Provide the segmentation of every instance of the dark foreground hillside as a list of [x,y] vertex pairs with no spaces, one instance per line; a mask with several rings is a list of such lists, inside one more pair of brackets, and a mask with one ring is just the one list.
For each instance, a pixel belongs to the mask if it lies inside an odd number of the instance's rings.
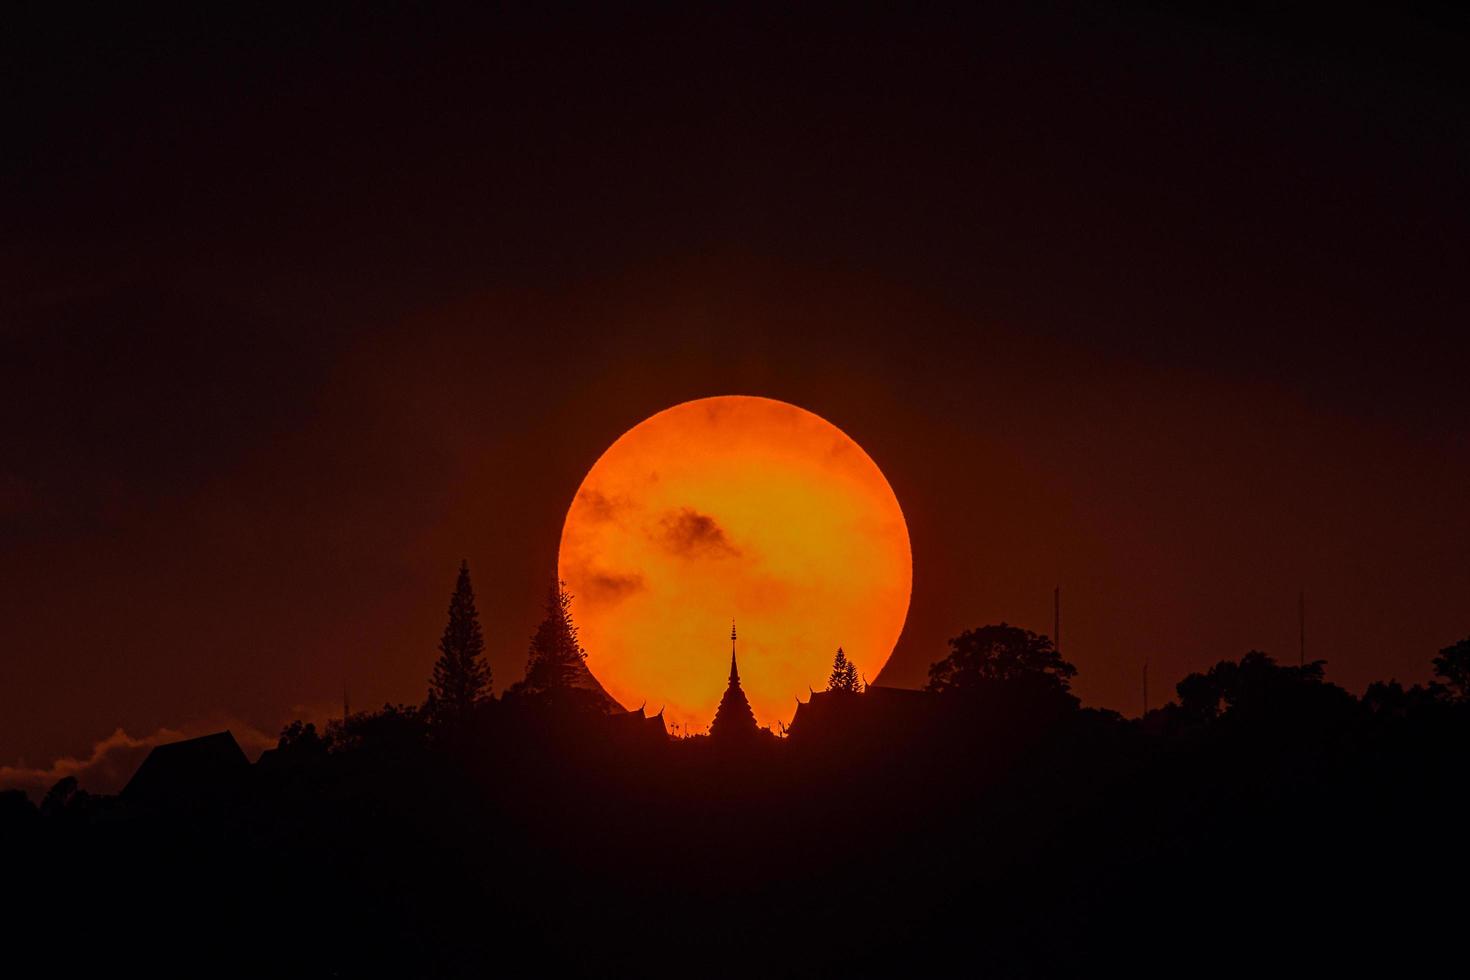
[[326,740],[296,728],[261,763],[222,777],[106,798],[58,790],[38,810],[10,793],[1,814],[12,957],[36,953],[54,975],[130,970],[207,975],[452,976],[504,974],[706,976],[1166,973],[1417,970],[1457,946],[1463,922],[1470,706],[1447,693],[1378,685],[1364,699],[1271,664],[1255,690],[1212,705],[1194,695],[1136,722],[1001,683],[951,695],[875,691],[816,696],[786,740],[665,739],[656,725],[605,715],[572,698],[502,698],[454,731],[431,730],[413,709],[356,716]]

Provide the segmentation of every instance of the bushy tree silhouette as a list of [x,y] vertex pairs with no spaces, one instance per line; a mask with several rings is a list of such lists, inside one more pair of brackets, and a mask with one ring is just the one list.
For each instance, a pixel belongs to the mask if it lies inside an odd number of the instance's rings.
[[550,691],[565,690],[575,687],[585,668],[585,651],[578,642],[578,631],[570,612],[571,595],[566,592],[564,582],[558,580],[551,585],[548,592],[545,616],[531,641],[523,686],[532,690]]
[[976,689],[994,682],[1023,682],[1066,692],[1077,668],[1059,656],[1050,638],[1003,622],[964,632],[949,641],[951,655],[930,666],[927,689],[934,692],[950,692]]
[[1176,684],[1176,692],[1179,698],[1179,711],[1184,723],[1191,725],[1206,724],[1216,719],[1222,711],[1222,694],[1217,680],[1208,673],[1191,672]]
[[439,644],[440,656],[434,665],[425,713],[437,723],[457,724],[466,721],[480,704],[489,698],[491,686],[491,668],[482,658],[484,643],[476,609],[467,561],[462,561],[449,607],[448,620]]
[[63,812],[78,792],[78,781],[75,775],[69,775],[58,780],[47,792],[40,805],[40,813],[47,816],[56,816]]
[[1202,724],[1227,716],[1237,720],[1260,721],[1305,720],[1309,715],[1320,722],[1347,709],[1353,700],[1346,692],[1324,680],[1325,661],[1318,660],[1301,666],[1282,666],[1264,652],[1252,650],[1238,661],[1221,661],[1204,673],[1190,673],[1175,686],[1180,699],[1180,717],[1188,724]]
[[1418,713],[1435,704],[1443,689],[1442,685],[1432,684],[1427,687],[1418,684],[1406,689],[1396,680],[1376,681],[1369,684],[1361,700],[1370,713],[1379,716],[1405,717],[1411,714]]
[[1433,659],[1434,672],[1437,677],[1442,678],[1445,691],[1451,700],[1462,701],[1470,700],[1470,638],[1466,638],[1451,646],[1441,650],[1438,656]]
[[295,760],[316,759],[324,757],[328,750],[328,743],[317,731],[314,723],[295,720],[283,728],[278,739],[277,748],[284,758]]
[[832,671],[829,677],[828,691],[834,691],[856,693],[860,692],[862,688],[856,666],[847,658],[843,649],[839,647],[835,656]]
[[385,703],[381,710],[355,713],[343,719],[328,721],[326,741],[333,752],[369,750],[380,753],[402,752],[421,746],[427,733],[425,713],[417,706]]

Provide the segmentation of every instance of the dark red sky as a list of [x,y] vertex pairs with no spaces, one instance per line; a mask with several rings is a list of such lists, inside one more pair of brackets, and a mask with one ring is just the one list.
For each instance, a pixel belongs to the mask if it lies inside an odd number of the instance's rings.
[[887,473],[911,522],[916,583],[908,627],[883,682],[915,685],[958,630],[1002,619],[1049,631],[1052,585],[1065,590],[1064,646],[1085,702],[1137,713],[1144,657],[1160,701],[1185,672],[1257,648],[1295,659],[1297,589],[1307,589],[1310,653],[1352,691],[1379,677],[1423,680],[1435,650],[1470,633],[1467,161],[1463,17],[1434,7],[1357,21],[1302,14],[1191,21],[1143,6],[1062,5],[1022,16],[972,12],[896,20],[723,14],[672,21],[557,16],[323,13],[295,22],[197,14],[187,21],[20,20],[4,39],[7,152],[0,156],[0,766],[79,755],[120,726],[135,737],[226,722],[272,732],[288,717],[338,704],[344,677],[358,705],[421,699],[458,559],[470,559],[498,687],[518,678],[567,504],[591,461],[627,427],[675,401],[727,392],[777,396],[818,412],[857,438]]

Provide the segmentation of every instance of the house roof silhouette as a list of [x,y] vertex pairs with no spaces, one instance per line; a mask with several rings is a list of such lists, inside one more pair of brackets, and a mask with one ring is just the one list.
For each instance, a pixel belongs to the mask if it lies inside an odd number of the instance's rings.
[[149,801],[176,797],[188,793],[217,788],[232,781],[250,770],[249,762],[230,731],[216,733],[154,747],[124,788],[121,795],[124,799]]

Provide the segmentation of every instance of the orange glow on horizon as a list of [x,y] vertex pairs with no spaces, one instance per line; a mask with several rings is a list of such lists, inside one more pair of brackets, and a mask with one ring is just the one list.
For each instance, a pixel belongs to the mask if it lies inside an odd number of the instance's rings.
[[650,713],[664,708],[666,721],[699,732],[707,727],[727,683],[730,619],[738,620],[741,682],[760,725],[790,720],[798,696],[824,687],[838,645],[871,682],[886,663],[906,619],[912,584],[911,546],[902,511],[888,482],[871,458],[841,430],[814,414],[779,400],[726,395],[686,402],[652,416],[622,435],[589,470],[568,512],[559,549],[559,571],[574,597],[572,608],[593,673],[615,699],[632,708],[646,701]]

